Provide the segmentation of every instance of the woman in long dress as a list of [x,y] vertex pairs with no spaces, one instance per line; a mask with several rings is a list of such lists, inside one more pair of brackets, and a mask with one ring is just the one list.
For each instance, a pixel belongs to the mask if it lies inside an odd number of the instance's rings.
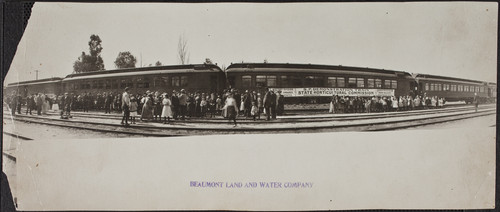
[[333,95],[329,106],[329,113],[335,113],[335,108],[336,110],[335,105],[336,99],[335,95]]
[[42,94],[42,113],[43,115],[47,115],[48,110],[49,108],[48,97],[44,94]]
[[173,115],[171,107],[171,100],[169,98],[168,94],[165,93],[162,102],[163,108],[162,110],[161,117],[164,117],[164,121],[163,124],[165,124],[169,123],[170,118],[174,116]]
[[141,121],[145,120],[149,120],[153,119],[153,100],[151,95],[147,95],[149,96],[143,97],[145,98],[144,105],[142,109],[141,117]]
[[237,104],[235,98],[234,100],[233,94],[229,94],[225,102],[225,104],[224,109],[227,115],[226,116],[229,120],[233,120],[234,122],[234,127],[238,126],[237,125],[236,121],[236,117],[239,111],[238,110]]
[[56,112],[60,111],[59,110],[59,105],[62,97],[60,96],[55,96],[54,101],[55,99],[55,101],[52,106],[52,110]]

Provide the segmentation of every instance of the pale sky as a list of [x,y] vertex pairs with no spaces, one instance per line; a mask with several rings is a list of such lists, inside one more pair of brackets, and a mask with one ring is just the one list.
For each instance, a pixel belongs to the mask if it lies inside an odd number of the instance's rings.
[[44,3],[36,2],[32,10],[32,14],[4,83],[35,80],[35,70],[39,70],[39,78],[62,77],[72,73],[74,62],[83,51],[88,52],[88,43],[91,34],[98,34],[102,40],[102,56],[107,70],[115,69],[114,61],[120,51],[129,51],[139,60],[135,66],[140,67],[141,55],[143,67],[160,60],[164,65],[178,64],[177,49],[179,35],[187,37],[191,63],[203,63],[207,57],[220,66],[240,62],[263,62],[265,58],[271,63],[306,63],[379,68],[496,82],[497,44],[497,19],[498,7],[496,2],[397,3],[204,3],[188,4],[160,3],[102,4],[80,3]]

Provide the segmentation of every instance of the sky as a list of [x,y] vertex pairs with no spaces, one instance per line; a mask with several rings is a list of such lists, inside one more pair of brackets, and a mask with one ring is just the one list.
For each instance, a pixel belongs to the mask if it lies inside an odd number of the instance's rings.
[[145,66],[160,61],[165,65],[179,65],[177,49],[180,36],[185,36],[191,64],[203,63],[207,57],[221,67],[241,62],[303,63],[367,67],[455,77],[495,82],[497,71],[497,43],[498,7],[496,2],[439,2],[383,3],[193,3],[132,3],[126,4],[96,3],[46,3],[36,2],[32,10],[32,14],[6,78],[3,84],[36,79],[35,70],[39,71],[38,78],[63,77],[73,72],[73,64],[84,50],[88,54],[88,41],[93,33],[102,39],[102,57],[107,70],[115,69],[114,62],[119,52],[130,51],[137,59],[136,67]]

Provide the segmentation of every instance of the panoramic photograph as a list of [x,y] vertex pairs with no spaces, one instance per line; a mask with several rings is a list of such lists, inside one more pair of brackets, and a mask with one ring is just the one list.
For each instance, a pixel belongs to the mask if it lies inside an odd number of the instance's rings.
[[[9,178],[14,203],[18,210],[90,210],[94,209],[129,210],[166,209],[219,210],[427,209],[474,209],[494,207],[494,164],[484,162],[495,159],[497,80],[497,43],[498,7],[496,3],[451,2],[437,3],[156,3],[101,4],[81,3],[37,3],[33,5],[29,21],[3,83],[3,169]],[[363,162],[370,156],[381,163],[391,164],[376,172],[390,178],[401,177],[416,185],[437,185],[428,191],[407,188],[405,183],[395,184],[383,179],[379,186],[420,200],[407,205],[400,195],[386,195],[383,189],[371,188],[365,176],[358,173],[336,175],[338,170],[358,169],[369,174],[375,165]],[[483,201],[472,201],[474,186],[484,189],[479,179],[485,179],[491,187],[480,193]],[[368,191],[386,199],[377,204],[365,195],[349,201],[353,195]],[[464,176],[452,182],[451,190],[437,182],[455,175]],[[129,168],[139,170],[133,177],[113,182]],[[433,171],[435,179],[419,178],[404,170],[426,173]],[[219,171],[221,163],[235,170],[249,169],[241,172]],[[91,192],[100,191],[79,202],[79,192]],[[356,189],[346,187],[344,182],[362,182]],[[118,194],[108,202],[93,199]],[[350,161],[341,165],[319,161]],[[175,190],[155,190],[159,187],[175,186]],[[297,164],[309,172],[296,171],[293,164]],[[185,198],[194,194],[197,201],[190,203]],[[298,198],[303,201],[285,201],[284,197]],[[68,179],[57,172],[63,166]],[[126,166],[109,158],[122,158]],[[201,168],[195,162],[215,165]],[[434,167],[420,158],[437,162]],[[85,165],[79,168],[70,163],[81,162]],[[478,166],[472,177],[467,171]],[[270,161],[277,161],[268,167],[260,167]],[[451,166],[456,160],[469,162]],[[173,197],[167,201],[161,201],[164,196]],[[332,189],[341,191],[331,195]],[[155,171],[154,167],[167,167]],[[280,152],[260,149],[270,148]]]

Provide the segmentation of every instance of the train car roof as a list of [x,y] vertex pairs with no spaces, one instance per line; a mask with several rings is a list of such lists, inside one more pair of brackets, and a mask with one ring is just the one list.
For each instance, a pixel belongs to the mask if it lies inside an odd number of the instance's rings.
[[473,83],[480,84],[484,84],[487,82],[482,81],[466,79],[451,77],[434,75],[424,74],[417,74],[415,78],[417,79],[420,78],[431,80],[447,81],[451,82],[464,83]]
[[332,73],[332,71],[345,71],[346,73],[353,72],[361,72],[379,74],[389,74],[391,75],[402,74],[406,76],[411,76],[411,74],[403,71],[387,70],[383,69],[367,68],[347,66],[335,65],[308,64],[301,64],[279,63],[234,63],[227,67],[226,72],[247,72],[251,69],[266,69],[272,72],[300,72],[323,73]]
[[67,75],[63,81],[80,80],[85,79],[106,78],[111,77],[134,76],[158,74],[186,73],[193,73],[216,72],[222,72],[221,68],[214,64],[192,64],[188,65],[183,65],[161,66],[147,67],[133,68],[129,68],[110,70],[98,71],[82,73],[73,74]]
[[6,86],[8,87],[12,86],[27,85],[42,84],[47,83],[58,82],[62,80],[62,78],[57,77],[54,77],[50,78],[36,80],[24,81],[12,83],[10,83]]

